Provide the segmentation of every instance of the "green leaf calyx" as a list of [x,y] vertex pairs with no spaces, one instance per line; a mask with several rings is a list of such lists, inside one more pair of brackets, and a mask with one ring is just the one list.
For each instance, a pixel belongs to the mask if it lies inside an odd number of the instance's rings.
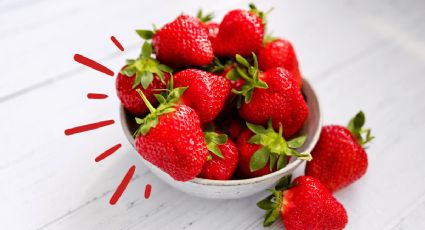
[[137,30],[136,31],[136,32],[141,38],[145,40],[149,40],[152,39],[155,33],[155,31],[149,30],[143,30],[139,29]]
[[274,8],[273,7],[266,11],[267,12],[261,11],[254,5],[256,4],[251,3],[249,4],[250,12],[254,14],[260,18],[261,18],[263,25],[267,26],[267,15],[271,13],[272,12]]
[[154,108],[144,94],[141,89],[136,89],[142,99],[149,110],[151,112],[143,118],[135,118],[136,122],[139,126],[139,127],[134,134],[134,136],[145,135],[149,132],[150,129],[155,127],[158,123],[159,116],[165,114],[170,113],[175,111],[175,106],[178,101],[180,97],[188,87],[181,87],[170,90],[167,90],[166,95],[158,94],[154,95],[160,104],[157,108]]
[[245,100],[245,103],[249,103],[252,97],[253,92],[255,88],[259,88],[266,89],[269,87],[265,82],[260,79],[260,71],[258,65],[258,61],[255,53],[252,53],[253,59],[253,65],[250,64],[247,59],[238,54],[235,57],[237,64],[234,69],[239,77],[243,78],[245,80],[245,84],[241,88],[241,90],[232,89],[232,92],[238,95],[244,96]]
[[279,217],[281,213],[283,198],[283,192],[278,190],[272,189],[270,190],[269,190],[272,194],[257,203],[257,206],[261,209],[265,210],[266,212],[264,216],[264,220],[263,225],[265,227],[271,226]]
[[279,126],[279,132],[276,132],[273,128],[271,118],[268,123],[267,129],[260,125],[256,125],[246,122],[247,126],[254,134],[248,142],[252,144],[257,144],[261,146],[252,156],[250,160],[250,168],[251,172],[256,171],[266,166],[268,161],[271,172],[276,166],[277,171],[281,169],[287,164],[287,156],[294,156],[300,159],[308,161],[312,159],[311,154],[306,152],[300,153],[297,152],[296,149],[301,147],[305,141],[307,137],[302,136],[286,141],[282,135],[283,131],[282,125]]
[[285,205],[284,199],[285,191],[290,189],[297,185],[291,182],[292,175],[288,175],[281,178],[276,185],[274,189],[267,190],[273,194],[268,196],[264,199],[258,202],[257,203],[257,207],[266,211],[264,218],[263,226],[266,227],[270,226],[278,219],[281,214],[282,207]]
[[206,13],[208,14],[204,15],[202,9],[199,9],[197,13],[197,17],[202,23],[206,23],[211,21],[214,17],[214,13],[210,12],[212,13]]
[[364,115],[363,111],[359,111],[355,116],[355,117],[350,120],[347,127],[348,129],[352,134],[360,145],[364,147],[365,145],[375,138],[371,133],[371,131],[372,130],[363,128],[364,125],[366,121],[365,115]]
[[122,74],[128,77],[134,77],[134,82],[132,86],[133,89],[137,88],[140,84],[146,90],[152,82],[155,76],[158,76],[161,81],[165,84],[165,73],[171,74],[173,71],[171,68],[165,65],[161,64],[155,59],[151,57],[152,53],[152,48],[151,43],[145,42],[142,47],[141,54],[138,59],[133,59],[127,60],[126,64],[127,64],[125,68],[121,70],[121,74]]
[[[214,131],[210,128],[208,128],[204,130],[204,139],[208,150],[213,154],[222,159],[224,159],[224,157],[221,151],[218,146],[219,145],[221,145],[225,144],[228,140],[228,136],[225,134],[220,134]],[[207,159],[212,159],[212,156],[211,156]]]

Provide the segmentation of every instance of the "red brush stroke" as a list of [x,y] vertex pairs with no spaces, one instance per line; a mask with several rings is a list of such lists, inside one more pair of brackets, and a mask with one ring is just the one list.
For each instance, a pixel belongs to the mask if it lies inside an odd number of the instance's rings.
[[110,200],[110,204],[113,205],[117,204],[116,203],[119,199],[128,185],[134,173],[136,168],[134,164],[133,166],[130,167],[123,179],[117,188]]
[[105,94],[93,93],[88,93],[87,96],[88,99],[104,99],[108,97],[109,96]]
[[65,130],[65,135],[71,135],[95,129],[109,125],[113,124],[116,122],[113,120],[107,120],[99,122],[80,126],[68,129]]
[[121,148],[122,145],[120,144],[118,144],[110,148],[95,158],[95,162],[98,162],[104,159],[109,156],[115,152],[120,148]]
[[145,199],[149,199],[151,194],[152,186],[149,184],[148,183],[145,187],[144,195]]
[[113,36],[111,36],[111,39],[112,41],[115,45],[120,51],[124,51],[124,48],[120,42]]
[[87,66],[91,68],[101,72],[110,76],[114,76],[114,72],[108,68],[95,61],[84,56],[79,54],[75,54],[74,56],[74,60],[79,63]]

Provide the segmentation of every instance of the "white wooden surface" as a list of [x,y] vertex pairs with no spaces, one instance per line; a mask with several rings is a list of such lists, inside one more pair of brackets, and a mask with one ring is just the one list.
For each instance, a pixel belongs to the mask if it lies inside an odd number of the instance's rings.
[[[67,137],[63,133],[64,129],[83,124],[108,119],[118,119],[118,101],[114,93],[114,79],[83,67],[72,60],[73,54],[78,52],[99,61],[116,71],[126,59],[138,54],[141,41],[133,31],[137,28],[149,28],[154,21],[158,26],[171,20],[180,12],[195,13],[199,7],[214,10],[220,19],[226,10],[247,6],[243,0],[127,1],[108,1],[1,0],[0,5],[0,198],[0,229],[261,229],[262,211],[255,207],[255,203],[262,195],[241,200],[223,201],[206,200],[188,196],[171,188],[157,179],[140,163],[139,158],[127,143],[118,123],[103,129]],[[288,1],[270,0],[256,2],[261,9],[275,8],[269,19],[274,34],[289,38],[295,45],[303,73],[315,86],[320,95],[326,123],[344,123],[361,108],[366,112],[368,125],[377,137],[368,150],[370,165],[367,175],[357,183],[335,194],[345,206],[349,215],[348,229],[425,229],[425,155],[420,146],[423,142],[425,103],[422,96],[425,89],[425,2],[420,0],[334,1]],[[111,207],[107,202],[126,171],[133,164],[137,165],[136,175],[117,204]],[[95,156],[118,142],[124,146],[115,154],[99,163],[94,162]],[[87,92],[108,93],[110,98],[100,101],[86,100]],[[108,38],[114,34],[127,49],[124,53],[119,52]],[[148,201],[142,197],[145,183],[153,184],[152,197]],[[282,223],[278,223],[271,229],[282,229]]]

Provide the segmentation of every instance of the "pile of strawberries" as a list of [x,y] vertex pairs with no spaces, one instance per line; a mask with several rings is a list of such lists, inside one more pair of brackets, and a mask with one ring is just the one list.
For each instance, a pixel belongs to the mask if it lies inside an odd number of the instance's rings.
[[362,145],[371,140],[370,130],[363,130],[364,116],[361,112],[350,122],[349,129],[339,126],[328,126],[323,128],[319,143],[312,153],[299,153],[296,149],[302,146],[307,137],[297,135],[309,115],[309,109],[301,91],[303,82],[294,49],[289,41],[265,35],[266,15],[251,4],[249,10],[232,10],[225,15],[221,23],[211,22],[212,15],[199,12],[197,16],[181,15],[160,29],[135,31],[145,40],[140,55],[137,59],[128,60],[118,75],[116,82],[117,94],[124,108],[134,116],[139,127],[135,134],[135,145],[140,155],[178,181],[187,181],[197,177],[216,180],[242,179],[262,176],[281,169],[286,166],[292,156],[307,160],[306,175],[291,181],[286,177],[272,190],[273,194],[257,204],[266,211],[264,226],[271,225],[281,214],[287,229],[343,229],[347,222],[346,210],[333,197],[331,192],[346,186],[361,177],[367,169],[367,157]]

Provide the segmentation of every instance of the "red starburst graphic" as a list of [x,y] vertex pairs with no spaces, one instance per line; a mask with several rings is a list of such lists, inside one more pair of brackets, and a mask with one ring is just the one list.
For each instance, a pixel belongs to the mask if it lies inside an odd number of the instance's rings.
[[[109,76],[115,76],[114,72],[105,66],[95,61],[80,54],[75,54],[73,58],[77,62],[90,68],[96,70]],[[120,198],[127,187],[136,170],[136,166],[132,165],[128,170],[121,182],[116,189],[109,202],[111,205],[115,205]],[[67,128],[64,132],[67,136],[84,132],[89,131],[111,125],[116,122],[112,119],[79,126],[68,129]],[[120,143],[113,146],[106,150],[95,158],[95,162],[99,162],[110,156],[119,150],[123,146]],[[87,96],[88,99],[105,99],[109,96],[101,93],[88,93]],[[120,51],[124,51],[124,48],[121,43],[117,40],[115,36],[111,36],[110,38],[113,43]],[[144,194],[145,199],[149,199],[151,194],[152,188],[151,184],[146,184]]]

